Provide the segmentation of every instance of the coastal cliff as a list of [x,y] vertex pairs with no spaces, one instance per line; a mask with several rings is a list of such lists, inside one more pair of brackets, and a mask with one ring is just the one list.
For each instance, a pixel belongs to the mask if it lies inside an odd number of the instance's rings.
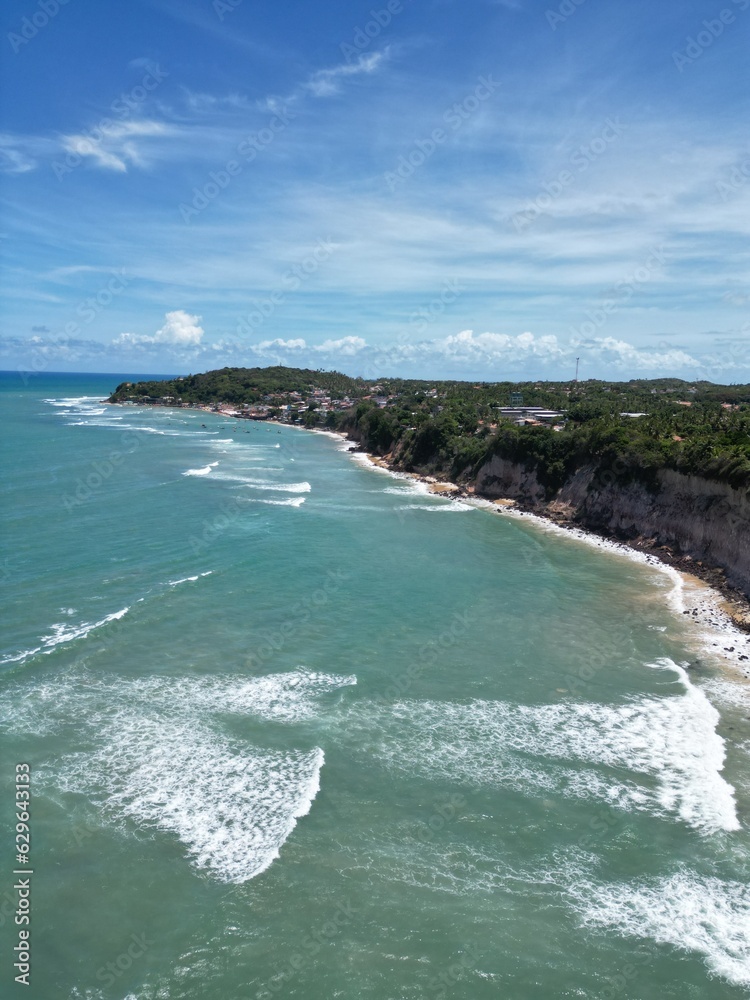
[[602,470],[591,464],[577,470],[551,498],[539,480],[536,469],[493,455],[478,471],[472,484],[475,494],[489,498],[508,498],[516,500],[521,506],[565,523],[571,523],[649,549],[658,550],[663,559],[666,553],[677,565],[693,571],[705,569],[704,577],[718,569],[730,585],[750,598],[750,494],[748,490],[663,468],[644,481],[615,469]]

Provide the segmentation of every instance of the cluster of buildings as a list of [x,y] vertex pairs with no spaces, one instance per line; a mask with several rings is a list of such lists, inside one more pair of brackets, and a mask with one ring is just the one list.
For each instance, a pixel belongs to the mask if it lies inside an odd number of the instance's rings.
[[562,423],[566,415],[561,411],[556,411],[538,407],[527,407],[516,405],[517,406],[499,407],[494,408],[500,417],[510,420],[518,426],[529,426],[552,425],[557,429],[562,429]]
[[210,409],[233,417],[260,420],[272,418],[287,422],[293,422],[294,418],[309,410],[315,410],[323,421],[329,412],[340,412],[351,408],[355,402],[348,395],[341,398],[333,398],[322,389],[315,388],[308,395],[297,392],[266,394],[260,402],[234,406],[224,403],[213,404]]

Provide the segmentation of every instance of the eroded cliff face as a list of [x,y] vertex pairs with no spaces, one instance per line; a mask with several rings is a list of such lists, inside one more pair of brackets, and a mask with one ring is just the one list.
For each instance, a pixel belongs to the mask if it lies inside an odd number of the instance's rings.
[[594,530],[626,540],[646,539],[656,546],[667,545],[679,555],[686,555],[709,566],[723,569],[729,582],[750,597],[750,491],[662,469],[651,486],[590,467],[582,468],[551,498],[545,499],[545,492],[534,472],[514,463],[495,457],[480,470],[475,483],[476,493],[492,498],[507,497]]
[[538,480],[535,472],[509,460],[495,456],[478,471],[474,486],[477,494],[491,499],[508,498],[534,505],[544,502],[545,490]]

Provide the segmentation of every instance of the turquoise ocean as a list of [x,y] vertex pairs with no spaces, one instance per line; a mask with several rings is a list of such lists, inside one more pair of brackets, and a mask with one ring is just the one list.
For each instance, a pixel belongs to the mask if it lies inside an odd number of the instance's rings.
[[[712,655],[681,611],[684,599],[677,576],[521,519],[430,495],[420,483],[372,468],[337,437],[189,411],[106,406],[100,402],[124,376],[7,374],[2,377],[3,527],[0,560],[4,615],[0,673],[0,995],[38,1000],[335,1000],[549,1000],[553,998],[727,1000],[750,996],[750,752],[748,688]],[[31,986],[15,983],[15,768],[27,763],[31,773]]]

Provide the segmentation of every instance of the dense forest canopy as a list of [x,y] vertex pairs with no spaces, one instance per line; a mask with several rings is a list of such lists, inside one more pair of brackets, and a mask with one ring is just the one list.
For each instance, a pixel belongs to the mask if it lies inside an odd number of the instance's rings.
[[[630,477],[649,483],[660,469],[669,468],[747,489],[750,485],[750,385],[727,386],[674,379],[631,380],[626,382],[472,382],[392,379],[364,380],[339,373],[280,367],[246,369],[228,368],[174,380],[121,384],[110,398],[111,402],[162,402],[168,405],[229,404],[233,406],[270,404],[273,417],[346,431],[372,453],[389,456],[398,468],[468,479],[495,454],[535,470],[551,496],[582,465],[604,466],[616,463]],[[554,425],[532,423],[520,425],[497,409],[521,402],[524,407],[545,407],[563,414]],[[312,395],[318,389],[338,405],[320,404]]]

